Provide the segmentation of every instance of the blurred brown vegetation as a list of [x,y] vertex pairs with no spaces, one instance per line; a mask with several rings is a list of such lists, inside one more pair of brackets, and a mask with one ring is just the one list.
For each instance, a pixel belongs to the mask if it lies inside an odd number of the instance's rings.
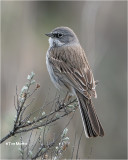
[[[127,81],[127,69],[126,71],[127,63],[127,2],[123,1],[107,2],[102,1],[70,2],[39,1],[27,2],[6,1],[1,3],[1,50],[2,66],[1,101],[2,99],[1,108],[2,136],[4,136],[12,127],[15,114],[14,101],[15,89],[17,84],[19,91],[24,83],[28,74],[33,70],[36,74],[36,78],[38,82],[40,82],[41,87],[36,97],[36,101],[31,108],[43,106],[44,101],[49,101],[55,97],[55,93],[63,95],[63,94],[57,91],[51,81],[46,68],[45,58],[48,47],[48,40],[44,34],[49,32],[54,28],[58,26],[67,26],[73,29],[77,35],[83,48],[84,48],[93,71],[95,79],[100,81],[97,89],[98,99],[93,100],[96,108],[97,113],[105,131],[105,135],[103,138],[99,137],[94,139],[86,139],[83,133],[82,139],[80,144],[79,155],[81,159],[89,158],[93,159],[126,159],[127,155],[127,89],[126,85]],[[79,112],[78,110],[68,128],[69,130],[68,134],[70,139],[70,145],[67,152],[65,153],[64,158],[70,158],[75,135],[76,132],[77,145],[82,129],[82,124]],[[17,158],[17,147],[9,147],[2,143],[2,154],[1,158],[9,159],[13,158]],[[70,116],[59,121],[53,129],[52,134],[62,129],[67,121],[69,120]],[[8,141],[14,141],[13,137]]]

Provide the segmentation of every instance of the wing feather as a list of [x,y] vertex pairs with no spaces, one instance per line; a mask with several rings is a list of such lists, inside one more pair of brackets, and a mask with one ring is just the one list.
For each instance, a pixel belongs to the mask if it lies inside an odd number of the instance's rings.
[[91,94],[91,90],[93,93],[95,88],[95,83],[92,72],[90,68],[85,54],[83,50],[79,45],[70,47],[68,46],[53,48],[50,51],[49,58],[48,58],[50,63],[53,65],[53,70],[58,70],[58,72],[65,75],[67,79],[71,86],[72,86],[79,91],[88,98],[90,98]]

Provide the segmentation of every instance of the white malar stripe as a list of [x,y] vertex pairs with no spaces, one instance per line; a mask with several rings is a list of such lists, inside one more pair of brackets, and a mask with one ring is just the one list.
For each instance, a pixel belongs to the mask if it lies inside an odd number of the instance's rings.
[[53,40],[50,36],[49,40],[49,44],[50,46],[48,47],[52,47],[53,45]]
[[50,36],[49,41],[50,48],[51,46],[52,48],[54,44],[59,47],[65,44],[65,43],[60,42],[58,39],[52,38]]

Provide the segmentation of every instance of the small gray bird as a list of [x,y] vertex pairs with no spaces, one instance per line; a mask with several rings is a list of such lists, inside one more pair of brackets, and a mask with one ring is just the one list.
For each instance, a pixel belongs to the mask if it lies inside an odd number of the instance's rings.
[[53,30],[50,33],[46,34],[49,38],[49,45],[50,45],[46,55],[46,62],[48,71],[51,79],[54,84],[59,90],[61,89],[68,92],[71,95],[76,95],[77,99],[78,99],[80,111],[82,118],[85,134],[87,138],[91,137],[104,136],[104,132],[100,122],[96,113],[91,99],[92,95],[96,98],[97,98],[96,89],[95,91],[96,83],[97,83],[94,79],[93,74],[91,70],[84,51],[82,48],[76,35],[70,28],[66,27],[58,27]]

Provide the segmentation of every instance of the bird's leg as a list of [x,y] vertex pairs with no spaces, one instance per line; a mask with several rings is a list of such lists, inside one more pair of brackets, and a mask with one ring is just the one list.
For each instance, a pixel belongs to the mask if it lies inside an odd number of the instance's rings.
[[68,94],[70,93],[68,92],[67,92],[65,97],[63,101],[63,104],[65,104],[65,102],[68,102],[72,96]]
[[67,92],[65,97],[63,101],[63,104],[65,104],[66,100],[67,102],[68,93],[69,92]]
[[65,108],[66,101],[67,102],[68,102],[72,96],[68,94],[70,93],[68,92],[67,92],[65,97],[63,101],[64,109],[67,114],[66,106]]

